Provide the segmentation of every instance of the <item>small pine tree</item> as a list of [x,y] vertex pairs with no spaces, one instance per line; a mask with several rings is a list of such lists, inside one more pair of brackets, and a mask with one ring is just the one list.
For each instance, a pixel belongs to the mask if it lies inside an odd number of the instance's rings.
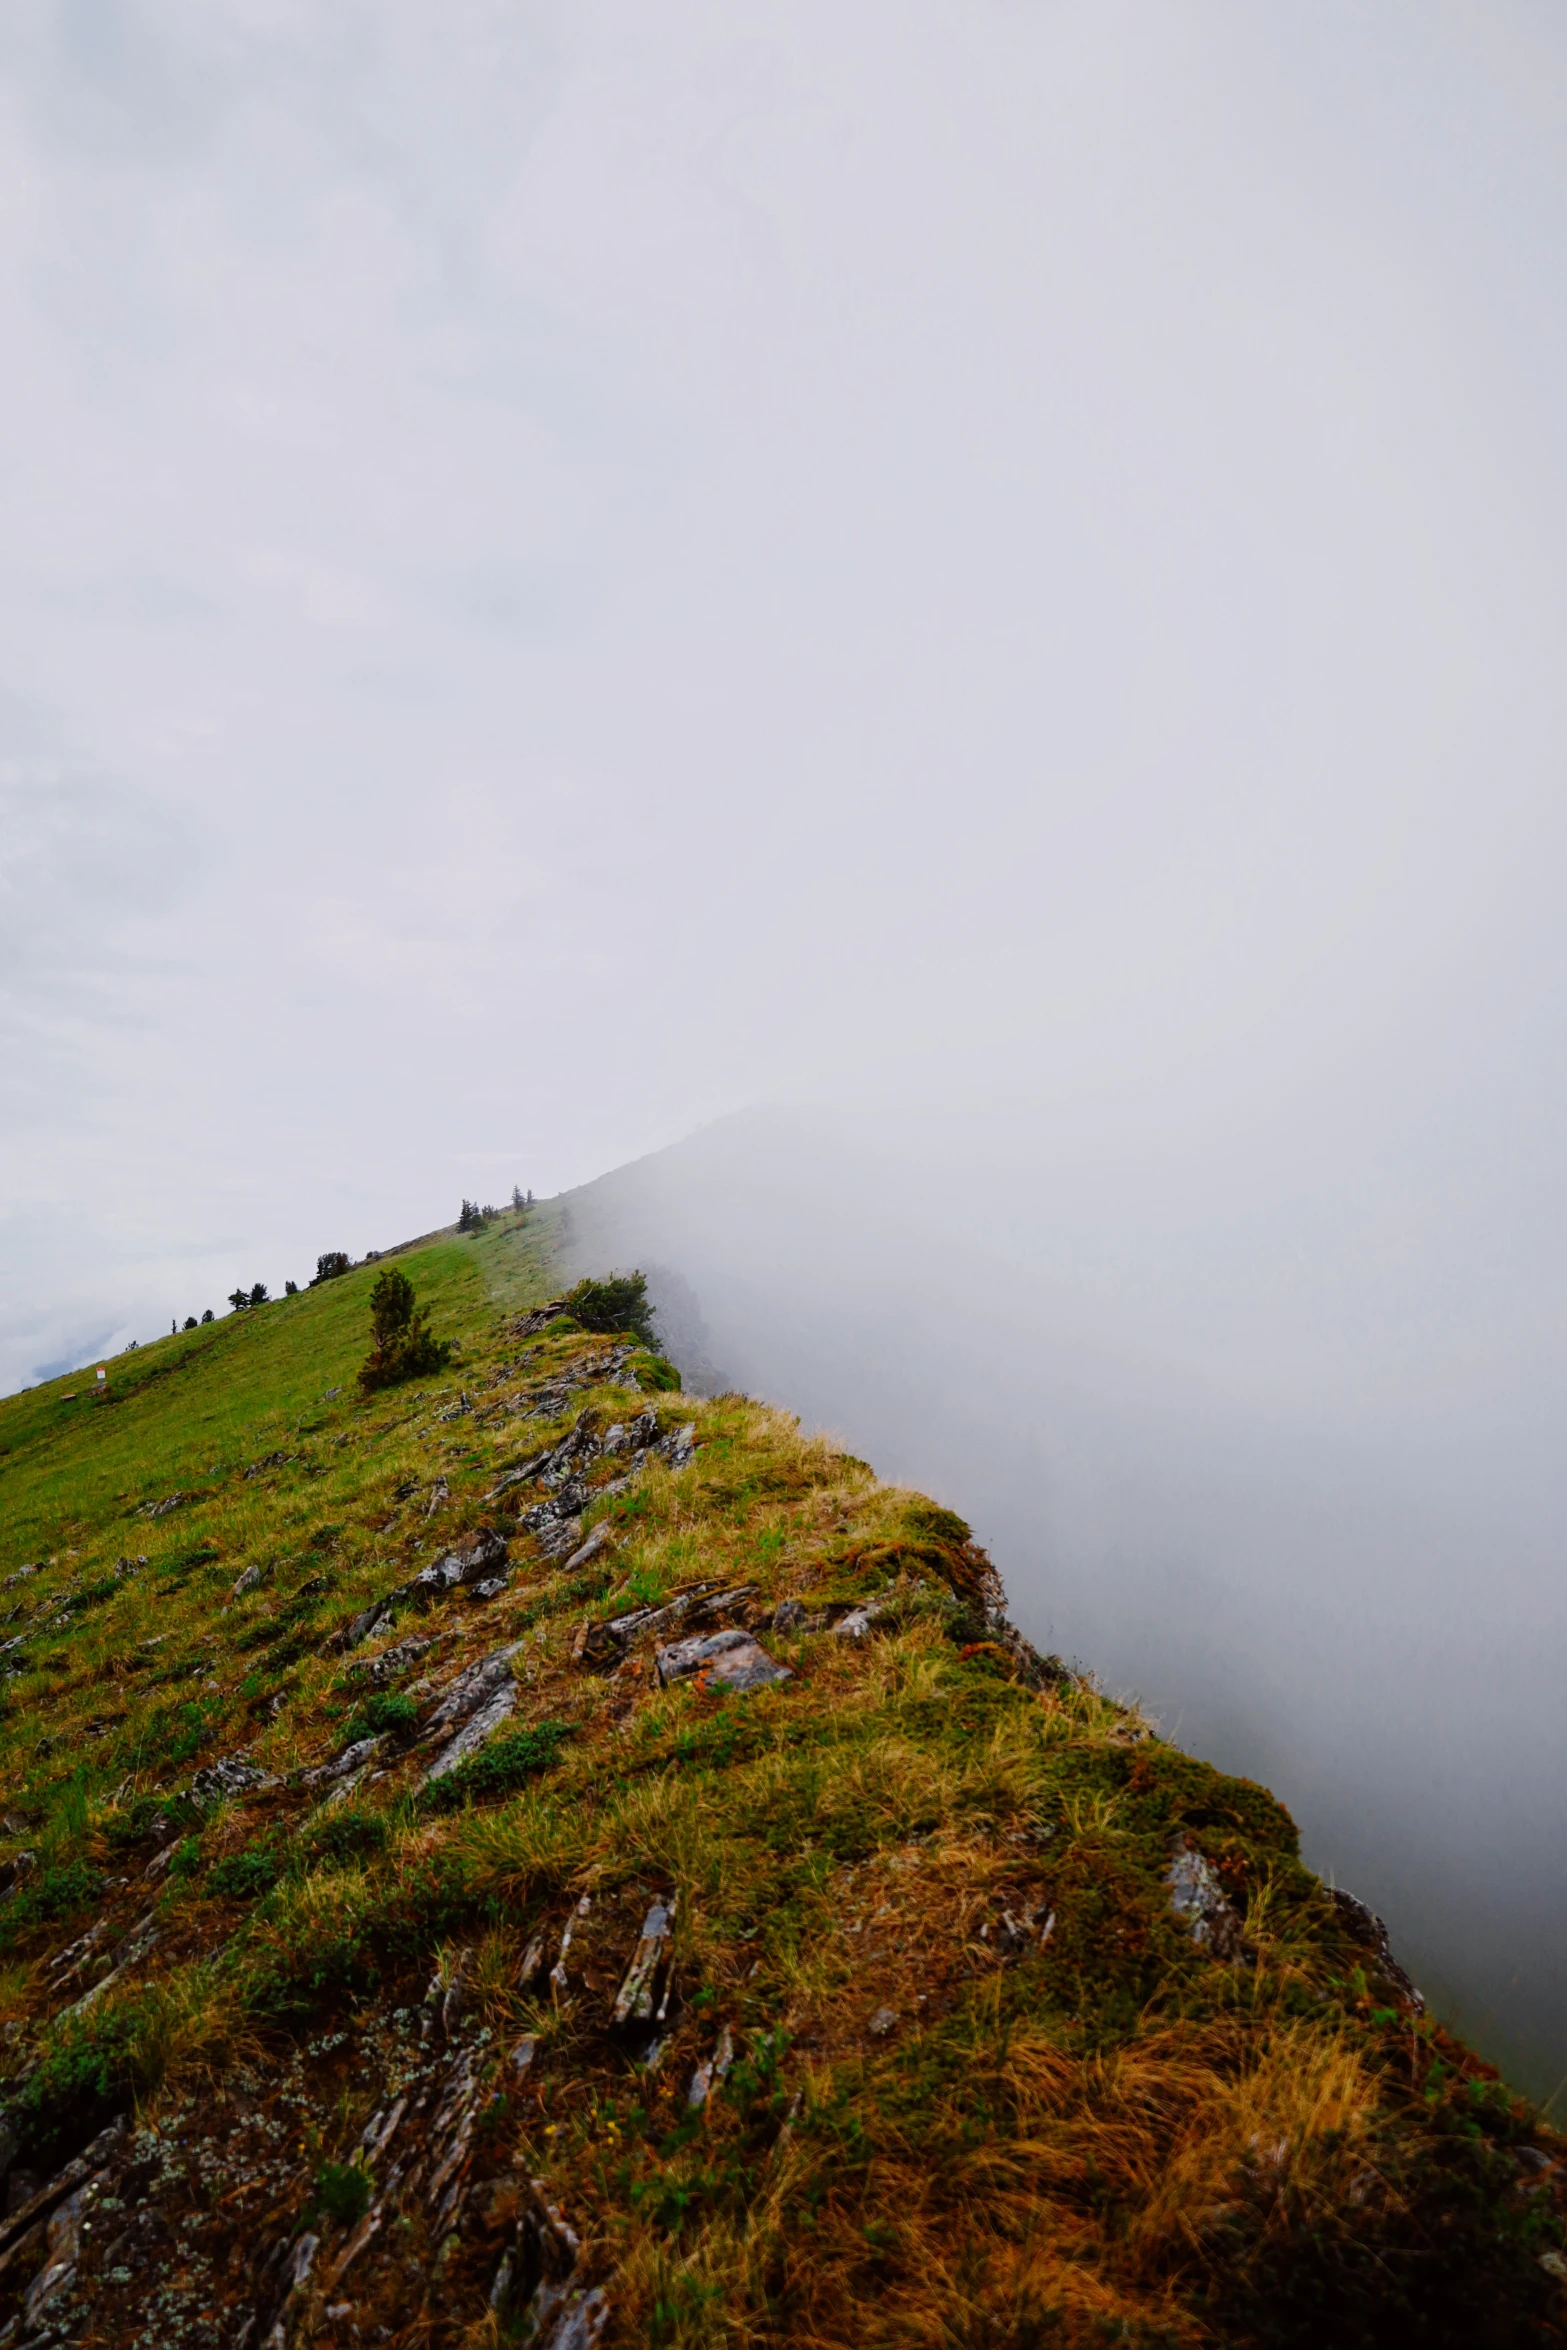
[[205,1309],[201,1317],[201,1322],[203,1325],[212,1323],[215,1317],[212,1309]]
[[457,1227],[458,1232],[478,1231],[481,1227],[483,1220],[482,1213],[478,1205],[464,1197],[462,1201]]
[[285,1296],[292,1297],[299,1294],[298,1286],[293,1280],[285,1280]]
[[564,1308],[583,1328],[600,1333],[632,1332],[648,1347],[656,1346],[645,1276],[638,1270],[626,1275],[612,1274],[602,1281],[584,1279],[565,1295]]
[[359,1385],[367,1392],[442,1369],[450,1359],[450,1343],[437,1339],[428,1327],[429,1306],[417,1306],[413,1286],[404,1271],[392,1266],[378,1275],[370,1295],[373,1349],[359,1372]]
[[[187,1317],[183,1325],[185,1332],[199,1328],[197,1317],[192,1315]],[[207,1319],[211,1318],[209,1311]]]
[[258,1281],[252,1288],[249,1301],[252,1306],[259,1306],[269,1301],[269,1294],[266,1284]]
[[339,1250],[325,1253],[318,1257],[316,1275],[309,1286],[314,1287],[328,1280],[342,1276],[350,1270],[350,1260],[347,1253]]
[[238,1288],[235,1292],[229,1293],[228,1300],[231,1306],[236,1312],[245,1310],[250,1304],[251,1300],[249,1292],[242,1288]]
[[527,1203],[520,1187],[514,1184],[511,1200],[512,1209],[516,1212],[521,1212],[525,1207]]

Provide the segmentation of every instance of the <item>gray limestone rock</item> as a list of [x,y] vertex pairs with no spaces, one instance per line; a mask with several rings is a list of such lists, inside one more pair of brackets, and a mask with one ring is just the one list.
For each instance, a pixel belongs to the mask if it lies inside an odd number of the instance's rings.
[[638,1944],[617,1995],[612,2018],[615,2027],[640,2026],[656,2027],[665,2020],[671,1991],[669,1957],[677,1904],[673,1895],[667,1903],[655,1900],[646,1914]]
[[726,2024],[721,2029],[713,2054],[697,2066],[689,2086],[687,2101],[689,2107],[695,2109],[704,2105],[713,2087],[724,2079],[734,2059],[734,2040],[731,2028]]
[[793,1677],[791,1669],[776,1663],[750,1634],[735,1628],[670,1644],[657,1652],[657,1674],[662,1685],[691,1676],[700,1676],[705,1687],[725,1687],[742,1693]]
[[385,1742],[382,1736],[372,1736],[353,1743],[331,1762],[304,1772],[299,1784],[310,1787],[342,1781],[360,1772],[379,1751]]
[[851,1611],[834,1626],[834,1636],[845,1641],[859,1643],[867,1637],[876,1623],[887,1611],[879,1605],[867,1604]]
[[357,1662],[347,1669],[353,1676],[366,1678],[379,1687],[405,1669],[434,1644],[429,1636],[412,1634],[375,1657]]
[[673,1472],[686,1467],[694,1456],[696,1445],[694,1423],[684,1423],[660,1441],[655,1449]]
[[1189,1926],[1193,1942],[1221,1959],[1238,1959],[1246,1953],[1241,1925],[1210,1862],[1183,1837],[1177,1839],[1166,1875],[1173,1912]]
[[427,1785],[444,1776],[477,1751],[514,1713],[517,1700],[516,1683],[509,1682],[505,1687],[497,1690],[474,1712],[432,1763],[424,1780]]
[[467,1549],[449,1551],[419,1572],[406,1587],[406,1596],[417,1600],[437,1598],[450,1591],[491,1579],[506,1567],[509,1558],[504,1537],[486,1528]]
[[239,1754],[222,1758],[194,1773],[190,1791],[192,1801],[205,1809],[227,1798],[234,1798],[281,1784],[279,1778]]
[[1327,1888],[1328,1896],[1338,1910],[1353,1939],[1370,1952],[1383,1973],[1419,2012],[1424,2010],[1424,1999],[1392,1952],[1388,1931],[1381,1918],[1352,1894],[1340,1888]]
[[585,1566],[593,1559],[614,1546],[614,1536],[611,1528],[607,1522],[602,1522],[593,1528],[585,1540],[565,1561],[565,1571],[574,1572]]
[[519,1653],[522,1643],[515,1642],[492,1652],[464,1669],[447,1687],[426,1728],[426,1736],[455,1729],[489,1701],[499,1690],[514,1689],[511,1660]]

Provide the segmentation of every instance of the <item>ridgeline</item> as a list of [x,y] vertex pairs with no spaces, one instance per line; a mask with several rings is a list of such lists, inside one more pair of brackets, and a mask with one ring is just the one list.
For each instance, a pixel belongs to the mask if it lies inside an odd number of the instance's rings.
[[[128,1354],[0,1403],[0,2345],[273,2350],[296,2344],[776,2345],[1025,2350],[1037,2345],[1502,2346],[1567,2342],[1567,2146],[1424,2011],[1371,1914],[1303,1868],[1289,1814],[1263,1788],[1209,1769],[1009,1625],[998,1575],[961,1520],[747,1397],[688,1397],[645,1325],[595,1329],[562,1307],[549,1210],[490,1218]],[[372,1291],[395,1264],[428,1323],[381,1289],[371,1387]]]

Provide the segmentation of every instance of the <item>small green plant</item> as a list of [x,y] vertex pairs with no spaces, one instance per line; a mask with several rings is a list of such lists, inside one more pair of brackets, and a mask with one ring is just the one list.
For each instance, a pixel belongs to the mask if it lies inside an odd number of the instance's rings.
[[206,1889],[212,1895],[226,1899],[253,1900],[271,1891],[283,1873],[282,1858],[271,1843],[260,1842],[228,1856],[215,1865],[208,1876]]
[[419,1708],[416,1700],[397,1692],[376,1692],[365,1699],[355,1710],[345,1727],[344,1736],[346,1744],[374,1735],[388,1735],[398,1739],[410,1735],[419,1723]]
[[189,1880],[200,1872],[203,1864],[199,1835],[191,1834],[182,1839],[176,1848],[169,1865],[170,1876],[179,1880]]
[[55,1805],[52,1825],[56,1840],[69,1848],[79,1847],[86,1840],[88,1829],[88,1810],[86,1789],[80,1777],[73,1777],[61,1787]]
[[0,1934],[8,1944],[37,1923],[69,1916],[99,1899],[103,1881],[98,1871],[82,1860],[43,1867],[27,1881],[0,1917]]
[[641,1387],[652,1392],[678,1392],[682,1386],[681,1375],[675,1365],[657,1353],[640,1353],[633,1357],[630,1367]]
[[152,1835],[155,1827],[164,1816],[165,1806],[159,1797],[149,1794],[135,1796],[125,1807],[108,1814],[100,1823],[107,1842],[112,1851],[123,1851],[140,1844]]
[[327,1281],[347,1274],[350,1269],[350,1260],[347,1252],[337,1250],[324,1253],[318,1257],[316,1273],[310,1285],[313,1288]]
[[359,1372],[359,1384],[366,1393],[440,1370],[450,1360],[450,1343],[437,1339],[428,1328],[429,1308],[417,1306],[413,1286],[405,1273],[392,1266],[378,1274],[370,1296],[374,1348]]
[[367,1857],[381,1850],[388,1840],[388,1826],[384,1814],[357,1809],[342,1809],[329,1814],[312,1828],[307,1839],[307,1853],[312,1865],[332,1867]]
[[650,1351],[656,1347],[645,1277],[639,1270],[626,1274],[612,1274],[602,1280],[586,1278],[578,1282],[563,1298],[564,1309],[580,1327],[598,1333],[632,1332]]
[[481,1752],[429,1786],[420,1799],[425,1811],[438,1813],[460,1809],[466,1802],[511,1793],[553,1765],[568,1733],[567,1725],[552,1720],[497,1738]]
[[327,2162],[317,2175],[312,2196],[305,2217],[312,2219],[327,2219],[345,2227],[351,2226],[362,2217],[370,2202],[372,2185],[368,2172],[357,2163],[339,2164]]

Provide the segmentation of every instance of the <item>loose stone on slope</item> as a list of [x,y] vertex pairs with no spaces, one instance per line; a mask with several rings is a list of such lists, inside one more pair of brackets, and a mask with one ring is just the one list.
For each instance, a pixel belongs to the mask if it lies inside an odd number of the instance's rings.
[[601,1522],[589,1534],[584,1542],[565,1560],[564,1572],[576,1572],[614,1544],[614,1533],[607,1522]]
[[1177,1838],[1165,1880],[1170,1888],[1172,1911],[1190,1926],[1193,1943],[1221,1958],[1238,1960],[1247,1953],[1241,1925],[1210,1862],[1184,1838]]
[[331,1762],[306,1771],[301,1776],[299,1784],[309,1787],[341,1781],[359,1773],[380,1750],[385,1743],[384,1737],[377,1735],[354,1742]]
[[720,1687],[746,1692],[793,1677],[792,1668],[778,1664],[749,1633],[735,1629],[673,1643],[657,1650],[657,1677],[664,1687],[679,1679],[699,1675],[703,1687]]
[[693,2074],[687,2097],[688,2108],[699,2109],[704,2105],[714,2085],[724,2079],[734,2059],[734,2040],[731,2028],[726,2024],[720,2032],[713,2054],[699,2065]]
[[573,1661],[593,1665],[620,1662],[637,1642],[653,1634],[670,1631],[688,1615],[697,1619],[726,1611],[755,1595],[756,1585],[744,1585],[716,1591],[711,1585],[699,1585],[678,1594],[661,1606],[636,1609],[599,1623],[587,1618],[579,1628],[572,1649]]
[[357,1661],[346,1669],[351,1675],[366,1678],[378,1685],[395,1676],[436,1643],[430,1635],[411,1634],[377,1657]]
[[854,1609],[834,1626],[834,1636],[842,1640],[858,1642],[866,1638],[875,1624],[888,1611],[873,1603]]
[[203,1808],[209,1808],[225,1798],[232,1798],[282,1784],[278,1777],[238,1754],[221,1759],[195,1772],[191,1785],[191,1800]]
[[581,2240],[545,2196],[543,2180],[534,2178],[512,2240],[497,2269],[489,2295],[490,2308],[508,2329],[527,2321],[529,2338],[537,2350],[595,2350],[609,2315],[607,2299],[600,2288],[584,2293],[574,2286]]
[[466,1550],[450,1550],[414,1576],[406,1587],[405,1596],[416,1601],[442,1597],[446,1592],[492,1579],[507,1567],[508,1555],[505,1540],[496,1531],[486,1529]]
[[647,1911],[638,1945],[617,1996],[612,2021],[618,2029],[630,2024],[656,2027],[666,2019],[671,1989],[669,1966],[670,1946],[677,1903],[672,1895],[667,1904],[656,1900]]

